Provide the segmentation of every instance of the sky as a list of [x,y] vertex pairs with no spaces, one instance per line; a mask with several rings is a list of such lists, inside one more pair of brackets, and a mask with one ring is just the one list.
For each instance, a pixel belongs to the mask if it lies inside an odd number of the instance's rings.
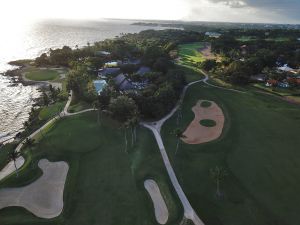
[[1,24],[19,23],[21,21],[29,21],[29,20],[62,18],[67,19],[91,19],[110,18],[133,19],[181,20],[196,21],[244,22],[281,23],[300,23],[300,0],[108,0],[13,0],[0,0],[0,7],[1,10],[0,17]]

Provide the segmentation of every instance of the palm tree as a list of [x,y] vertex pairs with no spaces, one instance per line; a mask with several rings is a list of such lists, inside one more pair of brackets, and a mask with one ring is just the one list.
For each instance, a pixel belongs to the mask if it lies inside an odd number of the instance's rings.
[[93,101],[93,107],[96,111],[97,108],[97,122],[100,126],[101,125],[100,118],[100,111],[101,113],[100,102],[99,101],[95,101],[94,103]]
[[227,171],[224,168],[217,166],[214,168],[210,169],[210,175],[212,179],[213,179],[216,184],[216,195],[219,199],[221,196],[220,185],[221,181],[225,179],[226,175],[227,177],[228,175]]
[[27,121],[26,120],[23,124],[25,130],[29,128],[30,127],[30,123]]
[[[127,128],[131,127],[135,127],[138,122],[139,114],[138,108],[134,100],[124,95],[120,96],[116,98],[111,100],[109,106],[109,110],[111,113],[112,117],[119,121],[124,129],[125,143],[126,151],[127,153],[127,144],[128,146],[127,136],[126,131],[127,133]],[[132,129],[133,133],[134,129]]]
[[176,137],[177,139],[177,143],[176,147],[175,154],[176,155],[178,151],[180,140],[181,138],[185,138],[185,135],[183,135],[183,132],[180,128],[176,128],[173,132],[173,133]]
[[131,141],[132,147],[136,141],[136,128],[139,123],[140,119],[139,121],[139,117],[138,113],[134,113],[133,117],[128,121],[128,123],[131,129],[131,135],[132,139]]
[[29,147],[30,148],[31,148],[34,142],[34,140],[30,138],[26,138],[25,142],[25,146]]
[[16,175],[18,178],[18,169],[16,163],[17,158],[22,154],[19,152],[17,152],[14,148],[14,150],[8,153],[8,162],[13,161],[14,163],[14,164],[16,171]]
[[125,152],[127,153],[128,146],[127,133],[127,129],[129,126],[129,121],[127,121],[123,123],[124,132],[125,146]]
[[[32,151],[31,147],[33,146],[34,142],[34,140],[30,138],[26,138],[24,145],[29,148],[29,149],[32,155]],[[32,160],[32,168],[34,164]],[[42,130],[41,133],[42,135]]]
[[177,127],[179,124],[179,122],[182,118],[182,100],[180,100],[178,108],[177,117]]
[[47,94],[45,94],[47,93],[43,91],[42,95],[43,99],[43,102],[45,106],[48,106],[50,104],[50,100]]

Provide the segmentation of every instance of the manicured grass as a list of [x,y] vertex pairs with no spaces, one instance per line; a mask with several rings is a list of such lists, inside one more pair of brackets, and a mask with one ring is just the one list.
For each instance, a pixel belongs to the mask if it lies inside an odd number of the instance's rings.
[[81,100],[74,95],[73,95],[71,103],[68,109],[68,111],[72,113],[81,111],[86,109],[90,109],[93,108],[93,104],[91,103],[89,103],[85,101]]
[[242,36],[235,39],[242,42],[254,41],[257,40],[257,37],[253,36]]
[[212,127],[216,126],[216,122],[214,120],[204,119],[205,120],[200,120],[200,122],[199,123],[203,126],[208,127]]
[[69,106],[68,111],[72,113],[81,111],[87,109],[93,108],[93,105],[90,103],[88,103],[84,101],[79,101],[73,100],[71,103],[70,108]]
[[208,101],[204,101],[202,102],[201,103],[201,107],[202,107],[206,108],[211,106],[212,104],[212,103]]
[[274,38],[268,38],[264,40],[268,41],[283,42],[289,41],[291,39],[287,37],[276,37]]
[[[258,38],[254,36],[243,36],[236,38],[237,41],[246,42],[252,41],[256,41]],[[287,37],[272,37],[270,38],[266,38],[263,40],[268,41],[283,42],[291,40]]]
[[[183,210],[181,204],[173,187],[170,181],[168,176],[159,151],[157,144],[151,131],[142,127],[137,130],[137,142],[135,147],[130,151],[131,165],[135,177],[137,181],[138,187],[143,191],[145,190],[143,184],[146,179],[152,179],[156,181],[165,200],[169,211],[169,215],[168,224],[179,224],[183,216]],[[151,204],[151,213],[155,213],[153,211],[152,201]],[[150,197],[147,192],[148,201],[151,201]]]
[[178,54],[182,61],[183,65],[187,65],[192,66],[200,62],[204,61],[203,55],[199,52],[199,49],[203,48],[203,43],[199,42],[194,42],[196,43],[183,44],[178,46],[179,52],[179,54]]
[[197,68],[193,67],[180,65],[176,65],[177,68],[182,70],[184,71],[186,80],[188,83],[199,80],[204,78],[204,76],[199,72]]
[[293,89],[286,88],[274,87],[266,87],[265,84],[256,84],[252,85],[256,88],[258,88],[264,90],[268,92],[273,92],[271,93],[277,94],[283,96],[300,95],[300,89],[295,89],[297,88]]
[[[253,84],[254,90],[260,90],[271,93],[278,96],[285,97],[293,101],[300,103],[300,89],[289,89],[277,87],[267,87],[263,84]],[[252,90],[253,89],[251,86],[248,88]]]
[[[166,123],[162,130],[162,134],[166,149],[176,173],[185,193],[200,217],[208,225],[254,225],[276,225],[282,224],[291,225],[296,224],[300,221],[299,210],[300,195],[298,193],[300,186],[299,176],[300,172],[300,154],[299,150],[300,142],[299,136],[300,130],[300,108],[287,103],[272,96],[254,93],[241,94],[211,87],[201,84],[196,84],[188,90],[182,108],[183,119],[179,125],[176,124],[176,114]],[[224,130],[220,139],[209,143],[198,145],[188,145],[181,142],[176,156],[175,151],[177,140],[171,133],[177,127],[184,130],[193,119],[194,115],[191,109],[199,99],[205,99],[216,102],[223,110],[226,117]],[[210,176],[210,169],[216,166],[225,167],[229,175],[221,185],[221,189],[224,196],[221,200],[215,198],[216,186]]]
[[45,107],[40,111],[39,115],[39,119],[42,120],[48,120],[52,118],[58,114],[58,113],[62,111],[66,103],[65,101],[61,102],[57,102],[51,105]]
[[131,147],[131,132],[127,129],[128,143],[128,153],[125,152],[124,137],[124,130],[120,129],[120,125],[105,116],[101,116],[101,124],[97,123],[97,113],[91,112],[63,119],[57,122],[52,129],[44,133],[44,137],[30,149],[25,150],[27,157],[31,157],[28,161],[27,168],[21,171],[18,181],[13,177],[0,185],[2,187],[23,185],[37,178],[40,171],[36,163],[42,158],[46,158],[52,161],[66,160],[70,167],[64,193],[64,211],[58,218],[47,220],[37,218],[23,208],[12,207],[0,210],[0,225],[11,224],[28,224],[32,225],[39,224],[88,225],[94,224],[119,225],[145,225],[156,224],[152,202],[143,185],[144,180],[150,178],[155,180],[158,184],[166,202],[170,213],[168,224],[179,224],[182,214],[181,206],[171,185],[154,139],[150,131],[143,128],[137,128],[137,142]]
[[0,170],[6,165],[8,160],[8,156],[9,152],[11,152],[15,146],[14,144],[9,144],[5,145],[1,147],[0,148]]
[[57,71],[49,69],[29,68],[31,69],[27,69],[25,73],[25,77],[30,80],[37,81],[43,81],[54,80],[58,78],[59,77],[59,73]]
[[197,67],[197,63],[204,61],[205,59],[202,54],[198,50],[204,47],[204,43],[200,42],[196,42],[194,43],[178,45],[178,55],[180,59],[177,63],[177,67],[181,69],[185,72],[187,83],[192,82],[203,78]]
[[211,73],[209,73],[209,78],[208,83],[212,84],[213,85],[229,89],[233,89],[241,91],[247,91],[248,89],[246,87],[237,85],[234,85],[220,78],[216,75]]

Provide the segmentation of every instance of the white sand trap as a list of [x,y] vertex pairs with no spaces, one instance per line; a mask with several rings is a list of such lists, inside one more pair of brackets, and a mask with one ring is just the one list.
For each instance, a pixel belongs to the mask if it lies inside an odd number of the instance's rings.
[[66,162],[50,162],[45,159],[39,161],[39,166],[43,171],[43,175],[39,179],[27,186],[19,188],[8,188],[0,189],[0,209],[11,206],[17,206],[24,207],[38,217],[43,218],[53,218],[59,216],[63,209],[63,195],[65,182],[69,167]]
[[147,180],[144,182],[144,186],[145,188],[148,192],[153,202],[154,207],[155,211],[155,215],[156,219],[159,224],[166,224],[166,223],[168,219],[168,215],[169,215],[167,207],[157,184],[154,180]]
[[[197,102],[197,103],[192,109],[195,115],[194,119],[189,125],[183,134],[184,136],[185,137],[181,139],[186,143],[189,144],[199,144],[209,142],[218,138],[219,138],[222,132],[224,125],[224,121],[225,119],[221,108],[215,103],[211,101],[207,101],[205,102],[210,102],[212,104],[208,107],[203,107],[202,108],[201,103],[206,101],[205,100],[201,100]],[[202,126],[200,123],[201,120],[212,120],[216,122],[216,124],[214,127],[210,127]]]
[[212,52],[211,48],[211,44],[209,43],[205,43],[205,46],[203,48],[199,49],[199,52],[202,53],[203,57],[206,59],[214,59],[216,58],[214,54]]
[[[15,166],[13,161],[10,161],[0,172],[0,181],[4,178],[11,174],[15,172]],[[23,157],[21,156],[16,159],[16,165],[18,169],[22,167],[25,161]]]

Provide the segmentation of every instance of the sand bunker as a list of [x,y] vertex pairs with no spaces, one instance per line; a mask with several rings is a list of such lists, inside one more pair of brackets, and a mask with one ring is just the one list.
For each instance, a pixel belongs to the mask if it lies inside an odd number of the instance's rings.
[[157,184],[154,180],[147,180],[144,182],[144,186],[145,188],[148,192],[153,202],[154,207],[155,211],[155,215],[156,219],[159,224],[166,224],[166,223],[168,219],[168,210],[164,200]]
[[[0,172],[0,181],[4,178],[13,173],[16,171],[15,166],[13,161],[10,161]],[[18,169],[22,167],[25,161],[23,157],[21,156],[16,159],[16,166]]]
[[[185,137],[181,140],[188,144],[199,144],[212,141],[220,137],[221,134],[224,126],[224,117],[223,113],[221,109],[215,102],[201,100],[197,102],[197,103],[192,109],[195,115],[194,119],[189,125],[183,134]],[[206,126],[202,126],[200,123],[201,120],[211,120],[215,121],[216,125],[212,127]],[[210,102],[211,104],[210,106],[206,107],[200,106],[202,105],[200,104],[204,102]]]
[[212,52],[211,48],[211,44],[209,43],[205,43],[203,48],[201,48],[198,50],[201,54],[202,52],[202,54],[205,59],[216,59],[215,55]]
[[39,166],[43,171],[43,175],[39,179],[27,186],[19,188],[8,188],[0,189],[0,209],[11,206],[17,206],[24,207],[38,217],[43,218],[53,218],[59,216],[63,209],[63,195],[65,182],[67,175],[69,167],[66,162],[50,162],[45,159],[39,161]]

